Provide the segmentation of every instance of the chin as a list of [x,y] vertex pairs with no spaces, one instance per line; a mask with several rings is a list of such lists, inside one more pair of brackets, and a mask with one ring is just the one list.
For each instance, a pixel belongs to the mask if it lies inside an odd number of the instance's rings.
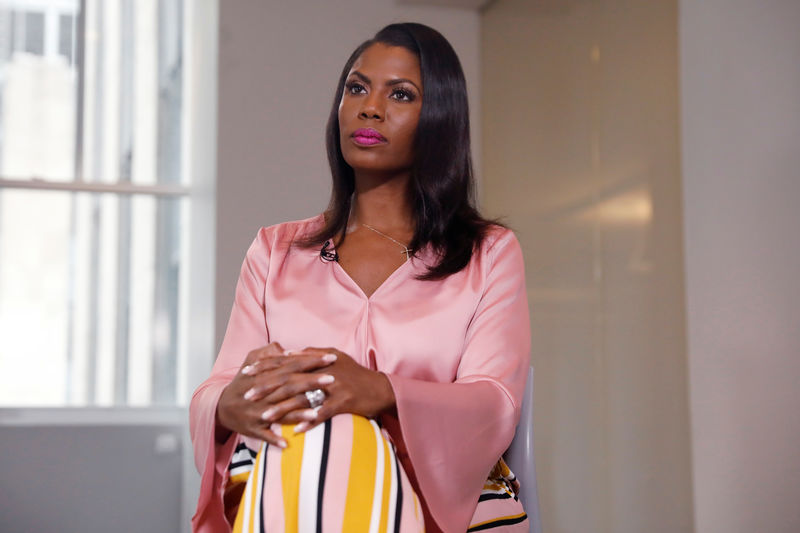
[[363,172],[377,174],[395,174],[410,171],[410,164],[399,164],[389,161],[387,161],[385,157],[381,157],[376,154],[343,154],[345,161],[356,173]]
[[354,167],[354,173],[358,176],[359,174],[367,176],[376,177],[383,177],[385,176],[387,180],[396,176],[403,171],[402,170],[390,168],[378,167]]
[[375,160],[375,158],[353,157],[345,157],[345,160],[355,173],[361,172],[380,173],[384,172],[388,173],[396,171],[396,168],[392,165],[387,165],[385,161]]

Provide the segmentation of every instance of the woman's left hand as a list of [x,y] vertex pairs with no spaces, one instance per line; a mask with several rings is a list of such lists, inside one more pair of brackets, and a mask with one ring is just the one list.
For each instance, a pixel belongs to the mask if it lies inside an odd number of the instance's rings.
[[[340,413],[350,413],[372,418],[395,405],[394,391],[388,378],[382,373],[368,369],[354,361],[349,355],[334,348],[309,348],[302,350],[292,351],[292,355],[321,355],[332,353],[337,355],[337,360],[319,371],[334,377],[333,382],[319,387],[327,394],[325,400],[316,410],[307,409],[298,409],[297,395],[281,387],[271,392],[267,399],[272,405],[269,422],[276,422],[282,424],[298,424],[295,429],[298,432],[306,431]],[[308,419],[315,410],[316,418]],[[303,398],[303,404],[308,401]]]

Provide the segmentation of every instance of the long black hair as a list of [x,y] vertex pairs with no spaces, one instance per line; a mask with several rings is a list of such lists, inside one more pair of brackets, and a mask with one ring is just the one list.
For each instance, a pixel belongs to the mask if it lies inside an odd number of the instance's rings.
[[479,249],[489,226],[495,222],[482,218],[475,206],[475,190],[470,147],[469,116],[466,83],[459,59],[449,42],[436,30],[418,23],[399,23],[389,25],[355,49],[342,70],[326,129],[326,143],[333,184],[325,225],[322,229],[298,243],[302,246],[316,246],[339,235],[344,236],[348,221],[355,184],[353,169],[345,162],[341,150],[338,111],[346,79],[353,64],[368,47],[376,43],[406,48],[419,58],[424,95],[415,140],[409,190],[415,222],[415,232],[409,248],[417,251],[430,244],[438,255],[438,260],[420,279],[440,279],[463,269],[469,262],[473,252]]

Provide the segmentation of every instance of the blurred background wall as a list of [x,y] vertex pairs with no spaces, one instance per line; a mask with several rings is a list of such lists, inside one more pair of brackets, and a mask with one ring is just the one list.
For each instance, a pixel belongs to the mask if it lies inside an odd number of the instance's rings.
[[484,204],[491,216],[504,215],[517,232],[525,252],[533,342],[532,361],[535,368],[536,447],[544,529],[551,532],[659,532],[692,531],[692,497],[681,227],[682,223],[679,145],[677,3],[672,0],[641,2],[637,0],[555,1],[497,0],[482,15],[482,92]]
[[698,532],[800,531],[800,350],[800,208],[800,1],[774,0],[759,2],[715,0],[684,0],[680,2],[680,57],[684,234],[692,440],[696,527]]

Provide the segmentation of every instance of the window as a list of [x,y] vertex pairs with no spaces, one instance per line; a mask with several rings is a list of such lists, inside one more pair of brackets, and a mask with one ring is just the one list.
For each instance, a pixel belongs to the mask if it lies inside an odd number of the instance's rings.
[[[198,148],[190,127],[202,119],[193,114],[200,98],[186,76],[195,76],[187,59],[197,36],[188,21],[194,13],[190,0],[0,0],[0,406],[180,405],[186,403],[192,286],[200,279],[189,268],[202,240],[192,236],[191,217],[199,214],[190,159]],[[213,290],[206,271],[207,293]]]

